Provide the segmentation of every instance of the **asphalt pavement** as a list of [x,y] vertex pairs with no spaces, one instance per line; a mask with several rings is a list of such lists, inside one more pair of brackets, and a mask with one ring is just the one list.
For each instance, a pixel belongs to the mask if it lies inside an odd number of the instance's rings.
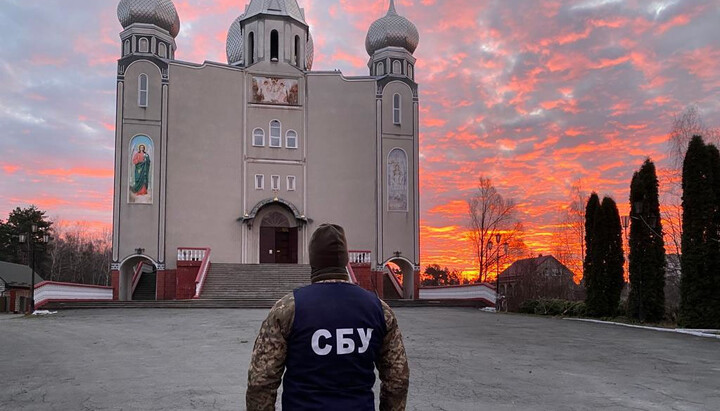
[[[720,340],[608,325],[508,314],[492,314],[464,308],[397,308],[396,313],[404,336],[411,369],[408,410],[720,410]],[[66,310],[46,317],[0,317],[0,365],[3,377],[0,383],[0,410],[243,410],[248,365],[255,336],[268,310],[146,310]]]

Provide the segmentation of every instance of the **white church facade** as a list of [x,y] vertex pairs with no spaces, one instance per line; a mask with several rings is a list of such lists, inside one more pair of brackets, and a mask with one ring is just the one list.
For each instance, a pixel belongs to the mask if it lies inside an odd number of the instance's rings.
[[[303,10],[295,0],[251,0],[229,29],[227,41],[227,64],[210,62],[198,64],[175,60],[176,41],[181,21],[171,0],[122,0],[117,7],[122,27],[117,77],[117,103],[114,194],[113,281],[116,300],[132,300],[140,266],[156,273],[156,299],[198,297],[209,265],[308,265],[307,247],[311,234],[322,223],[330,222],[344,226],[354,261],[367,265],[372,272],[381,272],[392,262],[403,271],[403,298],[416,298],[420,263],[419,218],[419,102],[413,53],[420,42],[416,27],[398,14],[392,0],[387,14],[370,26],[366,41],[369,75],[350,78],[337,71],[312,71],[314,44]],[[180,293],[189,283],[197,288],[195,293]]]

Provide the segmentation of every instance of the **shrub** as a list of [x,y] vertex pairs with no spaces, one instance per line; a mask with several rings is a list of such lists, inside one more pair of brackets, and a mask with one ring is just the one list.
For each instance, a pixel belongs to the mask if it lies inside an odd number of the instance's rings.
[[537,300],[527,300],[522,303],[519,310],[521,313],[541,315],[558,316],[567,316],[574,317],[586,315],[586,307],[584,302],[579,302],[557,299],[541,299]]

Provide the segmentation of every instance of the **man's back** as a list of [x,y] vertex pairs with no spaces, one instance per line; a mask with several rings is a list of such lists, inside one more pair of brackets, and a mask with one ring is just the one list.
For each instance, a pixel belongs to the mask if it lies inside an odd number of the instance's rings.
[[372,390],[375,380],[374,368],[386,333],[385,319],[382,306],[377,297],[355,285],[343,282],[329,282],[314,284],[294,291],[295,317],[289,337],[283,396],[283,409],[374,409],[374,396]]

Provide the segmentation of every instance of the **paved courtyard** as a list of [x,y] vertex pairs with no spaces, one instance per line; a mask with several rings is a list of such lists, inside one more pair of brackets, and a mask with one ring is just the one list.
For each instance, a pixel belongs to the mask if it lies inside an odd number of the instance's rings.
[[[720,340],[606,325],[516,315],[484,313],[473,309],[449,308],[406,308],[395,309],[404,335],[411,368],[411,381],[408,410],[720,410]],[[3,376],[0,385],[0,410],[181,410],[204,409],[243,410],[247,370],[254,337],[267,310],[98,310],[94,311],[65,311],[49,317],[31,318],[0,316],[0,364]]]

